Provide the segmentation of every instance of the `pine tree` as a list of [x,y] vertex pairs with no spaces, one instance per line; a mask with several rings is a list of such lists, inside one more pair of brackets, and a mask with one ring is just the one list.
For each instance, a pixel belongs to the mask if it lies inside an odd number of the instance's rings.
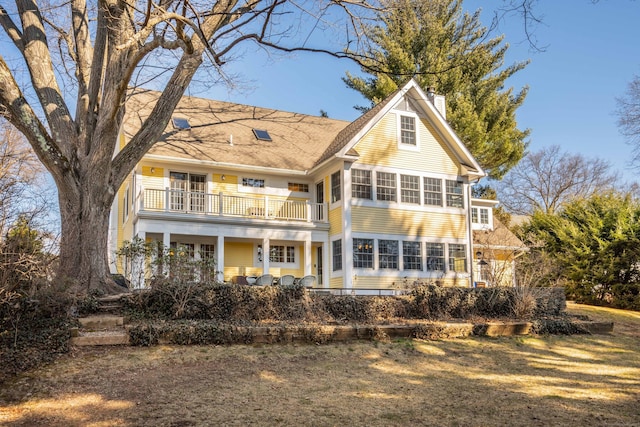
[[[503,43],[503,36],[488,39],[488,29],[480,24],[480,11],[470,14],[462,12],[462,0],[387,0],[386,6],[378,18],[381,24],[367,27],[366,34],[371,46],[360,54],[376,59],[368,60],[361,70],[372,76],[367,78],[354,76],[348,73],[344,80],[347,86],[361,93],[375,105],[413,76],[423,89],[433,87],[447,98],[447,118],[455,131],[492,178],[499,179],[523,157],[529,130],[518,130],[515,114],[524,101],[528,90],[526,87],[516,93],[513,88],[505,89],[505,80],[526,66],[526,61],[503,67],[508,45]],[[366,111],[369,107],[355,107]]]

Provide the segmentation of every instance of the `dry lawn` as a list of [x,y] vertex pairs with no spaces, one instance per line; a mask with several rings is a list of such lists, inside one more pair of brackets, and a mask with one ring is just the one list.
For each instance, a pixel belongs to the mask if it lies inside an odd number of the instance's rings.
[[374,426],[640,426],[640,313],[570,305],[570,311],[616,322],[613,335],[566,336],[428,341],[359,342],[331,345],[214,346],[92,349],[78,350],[48,366],[15,379],[0,391],[0,425],[12,426],[215,426],[219,425]]

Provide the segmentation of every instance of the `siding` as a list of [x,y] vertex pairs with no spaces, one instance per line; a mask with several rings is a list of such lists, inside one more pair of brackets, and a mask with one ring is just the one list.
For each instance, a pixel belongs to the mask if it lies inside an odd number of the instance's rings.
[[342,232],[342,208],[340,207],[329,211],[329,220],[330,228],[329,235],[334,235],[338,234]]
[[406,211],[398,209],[353,206],[352,211],[352,226],[353,232],[394,234],[401,235],[441,238],[467,239],[465,215],[459,214],[426,212],[422,211]]
[[455,157],[448,147],[436,134],[433,128],[424,118],[417,121],[420,152],[398,149],[397,113],[389,113],[367,133],[355,147],[360,156],[358,163],[411,170],[428,173],[448,174],[455,175],[459,174],[460,169]]

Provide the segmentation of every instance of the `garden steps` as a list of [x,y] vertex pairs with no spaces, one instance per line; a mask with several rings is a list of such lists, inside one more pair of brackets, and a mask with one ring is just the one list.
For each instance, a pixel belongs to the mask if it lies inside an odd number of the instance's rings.
[[80,318],[79,317],[80,328],[75,328],[71,330],[72,335],[71,340],[71,344],[77,346],[99,346],[130,345],[129,335],[126,326],[125,317],[111,314],[99,314]]

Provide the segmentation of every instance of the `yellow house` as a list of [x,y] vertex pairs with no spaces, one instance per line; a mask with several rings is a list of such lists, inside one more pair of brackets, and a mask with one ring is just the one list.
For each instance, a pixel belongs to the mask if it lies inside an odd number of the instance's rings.
[[[133,236],[163,243],[165,247],[184,245],[196,256],[214,258],[221,280],[230,281],[237,277],[267,274],[317,277],[316,288],[345,288],[358,293],[377,292],[417,280],[452,285],[470,286],[474,284],[470,185],[486,174],[445,120],[444,98],[424,91],[412,80],[352,123],[343,121],[184,96],[161,140],[144,156],[123,185],[112,208],[110,242],[112,253]],[[137,133],[160,93],[138,89],[128,100],[122,145]],[[122,272],[115,255],[112,264],[113,272]]]

